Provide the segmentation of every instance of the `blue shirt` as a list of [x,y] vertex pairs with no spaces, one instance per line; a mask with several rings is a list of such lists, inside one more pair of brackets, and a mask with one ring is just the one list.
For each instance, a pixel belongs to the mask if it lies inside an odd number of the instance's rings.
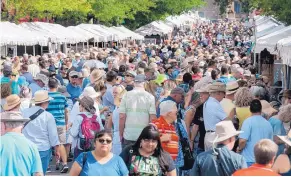
[[45,110],[51,113],[55,119],[57,127],[58,126],[64,126],[65,124],[65,108],[69,107],[68,106],[67,102],[66,97],[61,94],[62,93],[56,92],[49,92],[48,95],[54,99],[50,101],[47,109]]
[[260,115],[256,115],[250,117],[245,120],[244,121],[242,125],[241,131],[243,131],[244,132],[239,135],[239,138],[247,140],[245,148],[243,149],[241,153],[245,158],[247,163],[253,163],[255,162],[254,151],[254,147],[256,143],[262,139],[268,139],[273,140],[273,130],[270,123],[263,117]]
[[[56,123],[54,118],[52,114],[46,111],[44,111],[36,118],[32,121],[28,123],[22,131],[26,138],[33,142],[33,143],[37,145],[39,151],[46,151],[50,149],[50,148],[60,144],[59,141],[57,131]],[[35,113],[39,110],[44,108],[37,106],[36,106],[29,108],[25,109],[22,111],[23,117],[29,117]]]
[[44,88],[43,88],[39,86],[36,82],[34,82],[30,84],[29,87],[30,88],[32,92],[32,96],[34,96],[35,92],[41,90],[46,90],[45,86]]
[[72,62],[73,67],[75,67],[77,72],[80,72],[84,64],[84,61],[81,59],[78,61],[74,59]]
[[1,142],[0,151],[1,163],[0,176],[32,176],[33,174],[38,172],[42,173],[43,172],[42,167],[42,165],[39,153],[37,148],[35,144],[28,140],[23,134],[11,132],[9,132],[2,136],[1,137]]
[[205,130],[208,131],[208,130],[215,131],[216,127],[216,124],[224,120],[227,116],[227,115],[224,111],[219,101],[212,97],[209,97],[207,101],[204,104],[203,110],[204,120]]
[[219,81],[225,84],[227,84],[227,83],[232,81],[236,81],[236,79],[232,76],[227,76],[229,77],[223,76],[222,76],[218,79],[216,80]]
[[90,80],[88,76],[87,78],[84,78],[82,85],[82,86],[83,91],[85,87],[89,84],[90,84]]
[[66,88],[67,88],[67,92],[71,95],[71,100],[72,98],[73,103],[75,103],[77,98],[79,98],[79,96],[80,96],[82,92],[82,88],[79,86],[74,86],[70,83],[69,83]]
[[[284,127],[283,122],[279,119],[272,117],[268,120],[272,127],[274,136],[278,135],[279,136],[284,136],[286,135],[286,131]],[[283,153],[284,151],[285,145],[284,143],[277,146],[279,147],[277,155],[279,155]]]
[[107,163],[103,164],[101,164],[97,161],[96,160],[92,154],[92,152],[87,152],[87,159],[83,168],[83,154],[85,153],[82,153],[77,157],[76,162],[81,166],[82,170],[80,174],[80,176],[128,176],[128,170],[126,165],[121,157],[114,154],[113,155],[113,156]]
[[[12,81],[11,84],[12,94],[17,94],[18,96],[19,92],[19,86],[16,81]],[[1,84],[6,84],[4,83],[10,84],[10,78],[6,77],[2,77],[1,80]]]
[[28,72],[26,72],[21,75],[23,76],[27,79],[25,80],[30,84],[34,81],[33,78],[32,74]]
[[114,101],[113,92],[113,88],[111,84],[106,83],[107,90],[106,91],[102,98],[103,102],[103,106],[105,106],[109,107],[110,110],[112,113],[115,108]]

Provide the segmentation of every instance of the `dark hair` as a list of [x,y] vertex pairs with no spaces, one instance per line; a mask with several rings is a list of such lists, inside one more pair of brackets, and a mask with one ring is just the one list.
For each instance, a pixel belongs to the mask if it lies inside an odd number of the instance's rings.
[[237,81],[239,86],[240,87],[247,87],[247,81],[243,80],[239,80]]
[[192,75],[189,73],[185,73],[183,76],[183,82],[188,83],[189,85],[190,81],[192,81]]
[[51,88],[57,88],[59,84],[57,80],[58,79],[53,78],[49,78],[48,87]]
[[146,68],[146,64],[145,63],[141,61],[141,62],[138,63],[138,68],[142,68],[145,69]]
[[195,83],[194,79],[193,81],[192,79],[189,83],[189,87],[191,88],[194,87]]
[[125,65],[120,65],[119,68],[119,72],[126,72],[127,70],[127,66]]
[[196,74],[200,72],[200,68],[198,67],[192,67],[192,71],[195,75]]
[[228,73],[228,67],[225,65],[224,64],[221,68],[221,74],[223,75]]
[[39,63],[40,68],[45,69],[46,67],[46,62],[43,60],[42,59]]
[[110,136],[112,140],[113,138],[112,133],[113,132],[108,129],[103,129],[105,130],[102,130],[96,133],[95,136],[94,141],[95,143],[97,139],[102,137],[106,134]]
[[216,68],[217,69],[213,69],[211,72],[211,78],[214,80],[216,80],[216,77],[220,74],[220,70]]
[[27,71],[28,71],[28,65],[24,64],[23,66],[22,64],[22,70]]
[[1,95],[0,95],[2,99],[7,97],[12,94],[12,92],[11,85],[8,83],[3,84],[2,82],[1,87]]
[[159,131],[157,129],[154,125],[147,125],[142,131],[136,142],[133,146],[133,149],[137,152],[140,147],[141,141],[144,139],[148,139],[157,140],[158,142],[157,147],[153,155],[157,157],[160,156],[163,149],[161,144]]
[[109,71],[106,75],[106,79],[108,82],[112,82],[115,78],[116,80],[116,77],[119,75],[114,71]]
[[208,67],[214,66],[216,63],[214,60],[210,60],[208,63]]
[[255,66],[251,66],[249,70],[250,70],[251,74],[255,75],[257,72],[257,70]]
[[262,106],[260,100],[256,99],[254,99],[250,104],[250,112],[253,113],[258,113],[262,112]]

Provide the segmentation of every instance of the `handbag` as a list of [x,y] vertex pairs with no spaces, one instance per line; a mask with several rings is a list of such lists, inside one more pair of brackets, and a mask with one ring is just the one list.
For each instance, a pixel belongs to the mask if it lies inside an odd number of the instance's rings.
[[[180,139],[179,138],[182,148],[182,149],[184,160],[184,166],[180,168],[183,170],[188,170],[192,169],[192,168],[194,164],[194,157],[190,147],[190,145],[188,141],[188,139],[183,137],[180,129],[180,127],[178,124],[177,128]],[[176,120],[180,123],[182,123],[180,118],[179,118]]]

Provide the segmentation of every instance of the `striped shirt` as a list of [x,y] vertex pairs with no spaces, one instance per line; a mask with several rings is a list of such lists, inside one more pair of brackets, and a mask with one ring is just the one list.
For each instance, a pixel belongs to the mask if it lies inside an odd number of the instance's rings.
[[65,108],[69,107],[68,106],[66,97],[61,94],[62,93],[56,92],[49,92],[49,97],[51,97],[54,99],[50,101],[47,109],[45,110],[51,113],[54,116],[56,123],[57,126],[64,126],[65,124]]
[[168,142],[162,142],[162,146],[164,150],[170,154],[173,159],[173,160],[177,160],[176,159],[178,155],[178,147],[179,138],[176,132],[175,127],[174,125],[170,124],[167,123],[163,116],[159,116],[161,117],[158,119],[153,120],[153,122],[157,127],[159,131],[161,137],[164,134],[171,134],[171,140]]

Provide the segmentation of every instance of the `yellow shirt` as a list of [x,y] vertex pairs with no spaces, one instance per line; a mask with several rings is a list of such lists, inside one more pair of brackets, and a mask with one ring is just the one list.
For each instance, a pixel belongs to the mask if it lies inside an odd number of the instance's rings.
[[244,121],[245,120],[252,115],[250,111],[250,107],[249,106],[247,107],[237,107],[236,110],[236,115],[239,120],[239,130],[240,130],[242,125]]
[[235,105],[234,105],[232,100],[225,98],[223,98],[223,99],[220,103],[224,111],[227,115],[228,116],[229,116],[231,112],[235,107]]

